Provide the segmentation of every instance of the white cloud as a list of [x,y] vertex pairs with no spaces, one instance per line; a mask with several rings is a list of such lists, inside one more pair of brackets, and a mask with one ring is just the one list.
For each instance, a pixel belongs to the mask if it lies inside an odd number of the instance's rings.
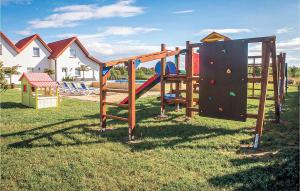
[[62,38],[70,37],[73,36],[77,36],[81,39],[86,39],[101,38],[109,36],[125,36],[141,34],[158,31],[162,30],[157,28],[139,27],[120,26],[111,26],[104,29],[104,30],[98,33],[90,34],[85,34],[83,35],[79,34],[75,34],[69,33],[57,35],[57,37]]
[[247,28],[226,28],[224,29],[203,29],[196,33],[197,35],[208,34],[212,32],[214,32],[226,34],[241,33],[246,32],[248,33],[253,31]]
[[292,27],[285,27],[281,28],[276,30],[276,31],[278,34],[287,33],[292,31],[295,29]]
[[1,0],[1,4],[4,5],[15,4],[24,5],[28,5],[32,3],[32,0]]
[[15,33],[23,36],[27,36],[33,33],[32,32],[30,29],[24,29],[26,30],[15,31]]
[[174,14],[182,14],[191,13],[195,11],[191,9],[190,10],[186,10],[176,11],[172,13]]
[[120,1],[114,4],[102,6],[98,6],[94,4],[86,5],[74,5],[55,8],[54,11],[55,13],[48,16],[42,19],[37,19],[29,21],[30,27],[34,29],[43,28],[54,28],[73,27],[79,25],[79,22],[94,19],[100,19],[118,17],[124,18],[125,17],[130,17],[138,15],[144,12],[144,10],[142,7],[134,6],[132,5],[133,1]]
[[277,48],[280,50],[286,51],[287,50],[300,50],[300,37],[299,37],[289,40],[277,43]]

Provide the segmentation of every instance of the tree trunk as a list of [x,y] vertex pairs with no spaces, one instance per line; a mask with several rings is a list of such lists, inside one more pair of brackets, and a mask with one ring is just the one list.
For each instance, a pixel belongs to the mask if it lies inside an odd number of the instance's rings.
[[84,72],[83,70],[83,81],[85,81],[85,77]]
[[12,75],[10,73],[10,84],[12,84]]

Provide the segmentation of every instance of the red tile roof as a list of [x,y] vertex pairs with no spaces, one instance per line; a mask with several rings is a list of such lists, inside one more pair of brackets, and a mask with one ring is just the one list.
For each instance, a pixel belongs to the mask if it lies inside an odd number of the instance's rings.
[[47,73],[23,73],[19,80],[20,81],[25,77],[32,86],[37,87],[56,87],[58,86],[56,82],[53,81]]
[[15,45],[19,50],[19,52],[20,52],[26,48],[30,43],[36,39],[40,41],[47,50],[51,53],[52,51],[42,39],[38,34],[33,34],[35,35],[32,35],[28,37],[22,39],[18,41]]
[[97,64],[101,64],[101,62],[95,58],[90,55],[86,49],[81,43],[77,37],[70,37],[72,38],[65,39],[50,43],[48,45],[51,49],[52,50],[52,54],[48,57],[51,59],[55,59],[59,57],[71,44],[75,42],[80,48],[86,56],[87,57],[91,60],[97,63]]
[[1,38],[3,38],[16,52],[19,53],[19,50],[18,49],[14,44],[4,33],[0,32]]

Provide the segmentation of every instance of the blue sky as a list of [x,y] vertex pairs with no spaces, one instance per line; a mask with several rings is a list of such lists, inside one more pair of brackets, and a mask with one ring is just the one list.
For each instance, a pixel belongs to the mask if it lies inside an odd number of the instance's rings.
[[[178,46],[184,46],[186,40],[197,42],[212,31],[217,31],[234,39],[243,38],[277,35],[277,50],[287,52],[287,60],[290,65],[300,65],[300,55],[299,12],[300,6],[298,0],[217,0],[213,1],[195,0],[126,0],[120,1],[114,0],[2,0],[1,13],[1,29],[13,42],[37,32],[47,43],[76,35],[88,49],[92,55],[104,61],[132,55],[158,51],[161,43],[166,43],[171,48]],[[254,54],[260,47],[256,45],[250,48]]]

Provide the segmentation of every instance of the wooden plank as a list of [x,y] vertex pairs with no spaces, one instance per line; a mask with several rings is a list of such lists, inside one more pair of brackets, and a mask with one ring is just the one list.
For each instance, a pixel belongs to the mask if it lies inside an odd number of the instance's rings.
[[126,118],[121,117],[112,115],[106,115],[107,118],[112,119],[119,120],[123,121],[128,122],[128,119]]
[[262,81],[262,78],[260,77],[248,77],[248,83],[258,83]]
[[[256,99],[260,100],[260,97],[258,96],[250,96],[246,98],[249,99]],[[266,97],[266,100],[274,100],[274,97]]]
[[256,55],[252,56],[248,56],[249,60],[250,59],[254,58],[252,59],[261,58],[263,57],[260,55]]
[[[276,36],[267,36],[263,37],[250,38],[240,39],[236,39],[238,40],[242,40],[248,43],[252,43],[267,42],[274,41],[276,40]],[[194,48],[200,47],[203,43],[193,43],[195,44],[190,44],[189,47]]]
[[280,113],[279,98],[278,81],[279,83],[278,75],[278,71],[276,58],[276,48],[275,41],[272,41],[272,54],[271,52],[272,67],[273,83],[274,95],[275,113],[275,122],[278,123],[279,123],[280,119]]
[[191,107],[186,108],[192,112],[199,112],[199,108]]
[[134,134],[136,122],[136,109],[135,98],[136,94],[135,83],[136,73],[135,75],[136,68],[135,64],[136,64],[132,59],[129,63],[128,61],[128,86],[129,94],[128,96],[129,100],[128,105],[129,103],[129,118],[128,131],[129,141],[133,139],[134,139]]
[[256,114],[252,114],[248,113],[247,116],[247,118],[253,118],[257,119],[258,115]]
[[186,56],[186,64],[187,68],[186,73],[187,71],[186,77],[187,75],[186,93],[186,116],[190,118],[192,117],[193,113],[192,109],[190,109],[193,105],[193,80],[191,80],[193,77],[194,72],[193,61],[193,49],[190,43],[190,41],[187,41],[186,44],[187,53]]
[[119,107],[125,108],[129,108],[129,105],[127,104],[122,104],[111,102],[109,102],[105,101],[104,103],[108,105]]
[[103,88],[103,91],[108,92],[121,93],[129,93],[129,91],[127,90],[121,89],[117,89]]
[[259,103],[258,114],[256,125],[256,132],[254,144],[253,148],[258,148],[260,143],[262,133],[263,129],[265,113],[265,106],[267,91],[268,81],[268,77],[270,57],[270,43],[263,42],[262,45],[262,61],[263,65],[262,70],[261,91],[261,95]]
[[[175,55],[175,63],[177,71],[176,74],[179,75],[180,61],[180,54],[176,54],[178,55]],[[179,97],[180,93],[180,91],[179,91],[181,87],[180,88],[181,84],[181,80],[180,82],[176,82],[175,87],[175,96],[178,97]],[[179,105],[177,102],[175,106],[177,111],[179,110]],[[180,52],[180,48],[178,47],[176,47],[175,50]]]
[[[164,101],[165,91],[165,78],[166,72],[165,74],[166,66],[166,58],[161,58],[161,75],[160,73],[161,77],[161,89],[160,94],[161,92],[160,100],[161,98],[160,102],[161,100],[160,109],[161,115],[164,115],[165,113],[165,105]],[[164,51],[166,49],[166,45],[165,44],[161,44],[161,51]]]

